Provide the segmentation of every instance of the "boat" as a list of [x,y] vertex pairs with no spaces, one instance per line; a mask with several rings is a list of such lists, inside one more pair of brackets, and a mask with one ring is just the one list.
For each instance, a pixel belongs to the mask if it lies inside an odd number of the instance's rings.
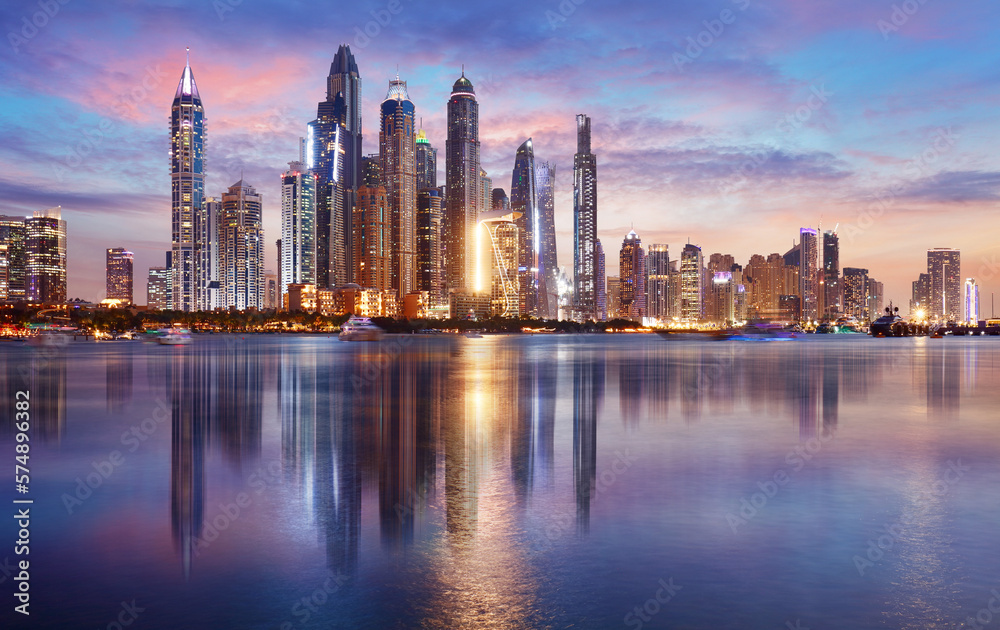
[[191,334],[187,329],[175,327],[164,330],[162,335],[157,338],[159,345],[187,345],[193,342]]
[[372,322],[370,318],[364,317],[359,317],[352,315],[341,327],[341,331],[338,338],[343,341],[377,341],[381,339],[384,331]]
[[900,337],[909,335],[909,325],[898,313],[899,309],[891,305],[885,308],[885,315],[872,322],[869,328],[869,334],[874,337],[891,337],[895,336]]
[[467,338],[482,338],[483,336],[479,331],[475,330],[470,330],[463,334]]

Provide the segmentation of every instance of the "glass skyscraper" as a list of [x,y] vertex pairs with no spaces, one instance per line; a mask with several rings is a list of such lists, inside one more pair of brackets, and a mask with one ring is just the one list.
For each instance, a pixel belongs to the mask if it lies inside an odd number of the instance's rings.
[[479,108],[473,85],[463,74],[454,84],[447,106],[446,178],[445,246],[447,254],[446,267],[446,282],[448,292],[467,292],[473,289],[476,267],[476,232],[483,195],[480,189],[481,181],[479,126]]
[[66,222],[61,219],[61,206],[41,211],[35,211],[32,217],[25,219],[26,253],[26,299],[30,302],[49,304],[61,304],[67,301],[67,235]]
[[823,235],[823,274],[824,284],[823,288],[824,296],[823,303],[825,318],[835,319],[842,311],[842,289],[840,277],[839,254],[839,235],[833,231],[826,231]]
[[700,321],[703,316],[703,298],[704,292],[703,273],[703,257],[701,248],[689,243],[683,248],[681,256],[681,318],[690,321]]
[[661,320],[666,320],[673,316],[673,296],[671,290],[671,270],[668,244],[651,244],[648,249],[646,259],[646,302],[647,316]]
[[133,268],[134,254],[120,247],[106,249],[106,299],[118,299],[130,304],[133,302]]
[[944,321],[960,321],[963,315],[962,301],[961,256],[959,250],[950,248],[934,248],[927,251],[927,272],[930,277],[929,306],[928,317]]
[[206,120],[201,98],[188,61],[182,73],[171,108],[170,132],[172,137],[170,153],[172,188],[172,235],[171,278],[173,310],[194,311],[202,308],[202,272],[199,262],[204,232],[203,221],[205,124]]
[[418,191],[427,188],[437,188],[437,150],[430,143],[422,129],[418,133],[415,143],[416,159],[416,186]]
[[543,317],[554,318],[558,316],[558,279],[559,275],[554,220],[555,213],[554,192],[556,173],[556,166],[546,161],[535,160],[535,169],[539,218],[539,287],[538,291],[539,299],[538,316]]
[[407,93],[406,82],[397,78],[389,82],[389,88],[385,99],[381,105],[381,123],[379,140],[382,183],[386,191],[390,215],[392,261],[391,288],[395,290],[400,299],[416,289],[416,191],[415,108]]
[[315,206],[316,176],[300,161],[289,162],[289,169],[282,175],[281,202],[281,240],[279,294],[285,295],[289,284],[316,284],[316,229]]
[[538,276],[539,264],[539,222],[538,203],[532,141],[529,137],[517,150],[512,175],[510,201],[511,210],[515,212],[516,220],[519,229],[518,264],[519,290],[519,314],[531,316],[537,315],[539,280]]
[[641,240],[633,229],[624,239],[620,253],[620,288],[621,316],[640,322],[646,315],[646,292],[645,288],[646,274],[645,266],[646,256],[641,244]]
[[799,275],[802,318],[808,320],[815,320],[819,317],[817,298],[817,275],[818,231],[811,228],[800,228],[800,277]]
[[219,222],[220,239],[220,261],[221,307],[226,308],[234,307],[238,310],[253,308],[264,309],[264,239],[262,223],[262,199],[253,187],[241,180],[231,186],[222,197],[222,210]]
[[574,292],[576,318],[580,320],[597,319],[595,264],[595,243],[597,239],[597,158],[591,151],[591,118],[581,113],[577,118],[577,152],[574,157]]

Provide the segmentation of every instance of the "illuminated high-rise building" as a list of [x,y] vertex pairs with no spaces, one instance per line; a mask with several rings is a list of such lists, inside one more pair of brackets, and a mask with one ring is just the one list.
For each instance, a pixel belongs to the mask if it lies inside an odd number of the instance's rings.
[[574,157],[574,297],[578,320],[597,319],[595,265],[595,243],[597,236],[597,158],[591,151],[591,120],[588,116],[581,114],[576,117],[577,127],[577,152]]
[[416,168],[416,186],[418,191],[427,188],[437,188],[437,149],[431,145],[423,130],[419,129],[415,144]]
[[219,242],[220,306],[227,309],[234,307],[238,310],[253,308],[264,309],[265,288],[264,279],[264,239],[262,223],[262,198],[254,188],[241,179],[230,187],[222,196],[222,208],[219,220]]
[[974,326],[978,325],[980,314],[979,288],[974,278],[969,278],[965,280],[964,290],[964,303],[964,321],[968,324]]
[[839,248],[839,235],[833,231],[826,231],[823,235],[823,259],[822,278],[824,283],[823,288],[823,297],[824,317],[831,319],[837,318],[842,311],[842,289],[840,277]]
[[[535,160],[535,170],[540,234],[538,275],[539,281],[539,317],[556,318],[558,315],[558,282],[559,272],[554,222],[555,212],[555,198],[554,191],[556,175],[556,166],[547,161]],[[602,283],[594,283],[598,287],[603,287]]]
[[348,44],[341,44],[333,60],[327,80],[326,98],[317,106],[317,118],[308,125],[306,166],[316,174],[316,282],[320,287],[337,286],[349,282],[353,263],[352,229],[351,220],[361,176],[362,148],[361,81],[357,64]]
[[595,305],[596,309],[595,313],[596,321],[606,321],[613,318],[610,308],[607,279],[606,276],[606,261],[605,254],[600,239],[595,239],[595,248],[594,263],[595,271],[594,275],[595,281]]
[[30,302],[50,304],[64,303],[67,299],[67,231],[66,222],[61,219],[61,207],[57,206],[43,211],[35,211],[31,217],[25,219],[26,253],[26,299]]
[[174,309],[187,312],[199,310],[202,306],[202,285],[207,284],[202,278],[204,272],[199,264],[205,231],[203,211],[205,163],[206,118],[200,95],[188,61],[183,71],[171,107],[170,127],[171,139],[170,151],[172,194],[172,222],[171,291]]
[[[868,269],[846,267],[843,269],[842,286],[843,313],[847,316],[853,317],[860,322],[870,321],[872,315],[868,310],[867,296],[868,290]],[[881,314],[876,313],[875,319]]]
[[948,248],[934,248],[927,251],[927,272],[930,277],[929,306],[929,317],[942,321],[958,321],[962,319],[963,313],[962,302],[961,259],[960,250]]
[[930,317],[930,298],[931,278],[929,273],[921,273],[916,281],[912,282],[912,290],[910,304],[910,310],[911,314],[916,315],[919,311],[923,317]]
[[510,211],[511,207],[510,200],[507,195],[505,190],[502,188],[493,188],[491,195],[491,202],[490,209],[495,210],[503,210]]
[[317,284],[316,245],[316,191],[317,177],[302,161],[289,162],[289,168],[281,175],[281,231],[279,295],[287,294],[289,284]]
[[480,215],[477,254],[477,273],[474,290],[479,293],[489,292],[492,315],[504,317],[514,317],[519,316],[520,294],[518,266],[519,256],[519,247],[522,240],[517,222],[517,211],[491,210]]
[[27,229],[24,216],[0,216],[0,245],[7,246],[6,259],[7,281],[7,290],[5,300],[13,302],[20,302],[26,300],[27,290]]
[[641,244],[641,238],[632,230],[623,241],[620,253],[620,293],[621,309],[619,316],[641,322],[646,315],[646,272],[645,268],[646,256]]
[[407,93],[406,82],[398,79],[389,81],[389,88],[385,99],[381,105],[381,123],[379,139],[382,182],[387,194],[391,231],[390,243],[392,251],[391,289],[396,290],[399,298],[414,291],[416,286],[416,197],[415,108]]
[[222,210],[222,202],[220,198],[214,197],[205,197],[202,204],[202,210],[198,224],[198,241],[199,299],[199,310],[211,311],[221,306],[220,300],[219,267],[219,220]]
[[817,230],[810,228],[800,228],[800,272],[799,276],[802,317],[807,320],[815,320],[819,317],[817,298],[817,272],[818,234]]
[[869,277],[867,283],[867,293],[866,298],[870,317],[874,320],[883,313],[884,303],[884,287],[882,283],[873,278]]
[[671,289],[671,266],[669,256],[669,247],[665,244],[651,244],[647,250],[646,261],[646,300],[647,316],[664,321],[674,316],[673,307],[673,297]]
[[476,233],[483,194],[480,189],[481,179],[479,129],[479,108],[473,85],[462,72],[462,76],[455,82],[447,106],[446,175],[447,196],[445,217],[446,277],[447,291],[452,292],[470,292],[474,288],[476,269]]
[[510,202],[512,211],[516,213],[520,239],[519,248],[520,259],[518,264],[520,297],[519,312],[524,315],[537,316],[539,276],[539,215],[532,140],[528,138],[517,150],[512,174]]
[[682,249],[680,270],[681,278],[681,318],[690,321],[700,321],[703,316],[704,291],[703,274],[703,257],[701,248],[689,243]]
[[442,266],[442,231],[443,216],[441,191],[437,188],[425,188],[418,191],[417,202],[416,236],[417,250],[417,291],[427,292],[431,307],[447,304],[446,297],[443,293],[444,277]]
[[122,248],[108,248],[106,252],[106,298],[120,300],[129,304],[133,303],[133,270],[134,254]]
[[392,289],[392,273],[391,212],[387,193],[384,187],[371,188],[364,185],[358,188],[357,204],[353,218],[354,234],[353,241],[355,249],[353,257],[355,268],[353,274],[356,283],[363,288],[387,291]]
[[0,302],[5,302],[9,301],[9,260],[8,262],[9,247],[0,240]]

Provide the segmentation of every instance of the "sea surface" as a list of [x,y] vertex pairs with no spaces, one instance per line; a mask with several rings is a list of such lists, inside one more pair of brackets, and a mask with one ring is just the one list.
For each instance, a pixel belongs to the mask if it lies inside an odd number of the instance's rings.
[[[76,342],[56,349],[0,345],[4,408],[0,418],[0,544],[0,627],[176,629],[530,629],[695,628],[934,629],[999,626],[1000,550],[1000,338],[885,339],[830,334],[783,342],[727,342],[639,335],[390,336],[376,343],[347,343],[328,336],[204,335],[185,348],[130,342]],[[16,391],[30,391],[30,490],[14,492]],[[13,564],[30,558],[30,618],[15,613]],[[12,500],[31,498],[30,556],[13,555],[18,532]]]

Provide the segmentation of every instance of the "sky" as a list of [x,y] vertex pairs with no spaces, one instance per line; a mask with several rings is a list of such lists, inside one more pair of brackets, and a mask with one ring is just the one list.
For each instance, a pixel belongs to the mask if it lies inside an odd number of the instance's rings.
[[82,0],[4,1],[0,13],[5,40],[0,47],[0,214],[25,214],[59,205],[69,228],[69,297],[104,298],[104,249],[123,246],[135,252],[136,302],[144,303],[146,270],[162,264],[170,243],[169,108],[184,66],[186,46],[208,119],[206,195],[218,196],[242,175],[263,194],[268,268],[274,269],[280,226],[279,175],[297,155],[297,142],[325,94],[326,76],[339,43],[350,44],[362,75],[364,152],[377,153],[378,106],[397,72],[407,86],[429,140],[439,151],[439,184],[444,184],[445,104],[463,66],[478,95],[483,166],[497,187],[509,188],[516,148],[531,136],[537,158],[556,164],[556,223],[559,266],[572,270],[572,178],[576,113],[593,119],[593,149],[598,161],[598,231],[606,252],[608,275],[617,275],[617,251],[633,227],[645,244],[668,243],[672,259],[688,241],[746,263],[752,254],[786,253],[803,227],[839,230],[841,266],[863,267],[885,284],[886,296],[906,311],[911,283],[926,267],[926,249],[947,246],[962,250],[962,276],[978,279],[987,316],[992,292],[1000,292],[1000,121],[995,114],[1000,98],[1000,6],[993,0],[812,0],[692,0],[617,2],[589,0],[426,3],[415,0],[374,0],[323,6],[318,3],[223,0],[89,3]]

